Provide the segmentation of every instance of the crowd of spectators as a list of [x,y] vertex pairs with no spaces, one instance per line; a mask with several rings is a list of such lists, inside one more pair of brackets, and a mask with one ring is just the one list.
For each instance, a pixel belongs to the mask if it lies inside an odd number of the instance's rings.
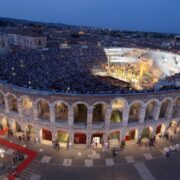
[[17,50],[3,56],[0,56],[0,79],[4,80],[8,83],[22,87],[50,91],[66,92],[79,93],[102,93],[106,92],[112,93],[116,91],[125,92],[123,91],[128,91],[130,87],[127,83],[120,81],[113,83],[109,81],[102,80],[98,77],[92,75],[91,71],[93,67],[107,61],[104,51],[102,48],[95,46],[75,46],[68,48],[51,48],[42,50]]
[[103,48],[96,46],[80,46],[78,45],[67,48],[53,48],[37,50],[19,50],[17,49],[8,54],[0,56],[0,79],[10,84],[16,85],[20,87],[30,88],[38,90],[58,92],[67,93],[88,94],[105,93],[124,93],[135,92],[128,83],[115,79],[108,77],[103,77],[105,78],[95,76],[90,72],[95,65],[99,66],[103,63],[107,63],[107,59],[105,54]]

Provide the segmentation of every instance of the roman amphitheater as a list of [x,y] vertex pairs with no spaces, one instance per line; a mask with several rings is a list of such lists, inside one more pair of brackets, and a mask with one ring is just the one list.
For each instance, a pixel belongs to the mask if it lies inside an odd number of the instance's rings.
[[[16,135],[24,133],[29,133],[32,140],[38,138],[41,143],[50,144],[55,140],[58,140],[61,146],[71,145],[73,147],[90,147],[93,141],[97,142],[99,148],[118,146],[123,139],[128,144],[136,143],[139,138],[149,138],[155,136],[157,140],[160,135],[167,133],[172,136],[178,131],[180,131],[180,80],[179,76],[180,70],[180,55],[169,52],[161,52],[161,51],[125,48],[104,49],[104,55],[108,60],[97,61],[96,66],[92,65],[90,70],[92,79],[86,79],[86,73],[81,76],[77,75],[81,81],[73,80],[76,76],[76,71],[82,71],[82,64],[79,65],[80,69],[76,68],[67,73],[72,73],[70,80],[62,88],[66,85],[67,90],[59,91],[56,89],[52,90],[54,86],[48,87],[43,90],[45,85],[35,88],[36,82],[39,81],[51,84],[48,77],[39,78],[37,73],[32,81],[30,78],[36,66],[28,66],[32,59],[28,63],[28,58],[37,56],[32,51],[32,55],[17,54],[12,56],[8,55],[1,58],[1,63],[4,59],[3,67],[1,67],[0,102],[1,128],[3,130],[10,129]],[[51,56],[47,49],[42,52],[38,52],[36,61],[40,63],[40,58],[48,64],[46,57]],[[87,48],[80,51],[82,59],[82,55],[92,58],[87,52]],[[83,91],[73,90],[74,84],[80,87],[82,86]],[[55,63],[56,67],[62,69],[66,65],[61,65]],[[20,86],[22,81],[26,83],[27,76],[27,87]],[[86,88],[91,85],[90,90],[85,93]],[[11,62],[16,62],[13,66],[8,59],[12,60]],[[57,51],[54,56],[58,54],[62,52]],[[62,79],[58,82],[62,86]],[[90,93],[94,89],[99,91]],[[67,52],[63,52],[63,57]],[[88,73],[87,78],[91,78]],[[93,82],[94,77],[97,82]],[[54,75],[57,72],[53,70]],[[73,61],[72,65],[77,62]],[[134,74],[131,70],[136,71]],[[105,81],[105,86],[102,85]]]

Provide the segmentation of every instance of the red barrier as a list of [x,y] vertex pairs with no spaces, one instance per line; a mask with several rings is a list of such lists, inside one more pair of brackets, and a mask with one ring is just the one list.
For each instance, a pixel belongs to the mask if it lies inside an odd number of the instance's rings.
[[[27,154],[28,156],[28,158],[26,159],[16,168],[16,175],[19,175],[29,164],[36,156],[37,154],[36,152],[28,149],[16,144],[12,143],[1,138],[0,139],[0,144],[2,144],[12,149],[22,152],[23,154]],[[14,176],[15,174],[11,173],[13,174],[10,174],[8,178],[10,179],[8,180],[14,180]]]

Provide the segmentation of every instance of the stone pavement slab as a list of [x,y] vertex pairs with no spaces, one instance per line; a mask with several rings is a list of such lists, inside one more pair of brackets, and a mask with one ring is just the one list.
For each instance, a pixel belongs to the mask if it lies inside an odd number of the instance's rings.
[[133,157],[134,156],[126,156],[125,158],[128,163],[134,163],[135,161]]
[[113,166],[114,164],[114,160],[111,158],[107,158],[109,159],[105,159],[105,162],[107,166]]
[[85,163],[85,167],[93,167],[93,160],[89,159],[85,159],[84,161]]
[[63,166],[67,166],[65,167],[70,166],[71,166],[72,162],[72,159],[64,159],[63,164]]
[[153,158],[153,156],[149,153],[143,153],[143,157],[144,156],[146,160],[152,160]]
[[41,160],[42,163],[49,163],[51,159],[51,157],[49,156],[45,156],[47,155],[43,156],[43,158]]
[[32,175],[29,180],[40,180],[41,178],[41,176],[37,174],[32,174]]
[[143,162],[138,163],[134,164],[135,167],[140,176],[141,176],[142,180],[155,180],[155,179],[147,167]]

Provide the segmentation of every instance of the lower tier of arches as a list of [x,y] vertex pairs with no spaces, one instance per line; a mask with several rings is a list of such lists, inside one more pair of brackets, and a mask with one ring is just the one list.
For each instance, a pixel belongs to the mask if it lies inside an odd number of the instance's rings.
[[4,115],[0,115],[0,135],[7,135],[7,133],[33,141],[37,143],[40,143],[52,145],[55,142],[60,144],[60,147],[91,147],[91,146],[99,148],[119,147],[124,141],[126,145],[133,144],[137,143],[139,140],[148,141],[155,138],[157,141],[161,137],[166,135],[167,137],[172,138],[176,133],[180,132],[180,118],[170,119],[172,120],[158,122],[154,122],[151,124],[139,124],[139,126],[130,127],[116,128],[108,130],[96,130],[90,131],[82,129],[68,129],[70,128],[65,129],[59,128],[53,126],[47,126],[43,124],[30,122],[24,122],[19,119],[15,119]]

